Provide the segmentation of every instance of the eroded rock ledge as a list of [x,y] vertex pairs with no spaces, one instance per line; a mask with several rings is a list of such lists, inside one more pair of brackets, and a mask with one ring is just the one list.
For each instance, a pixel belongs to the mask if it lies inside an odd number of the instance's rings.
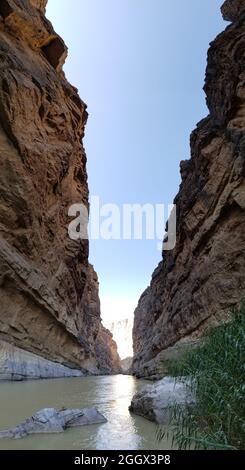
[[85,370],[83,374],[81,370],[66,367],[59,363],[52,362],[37,355],[21,349],[11,344],[4,341],[0,341],[0,380],[9,381],[21,381],[27,379],[39,379],[50,378],[73,377],[81,377],[87,374]]
[[177,210],[177,243],[173,251],[163,253],[163,259],[153,274],[151,284],[142,295],[135,313],[133,336],[134,344],[134,355],[133,370],[136,375],[158,378],[166,373],[165,364],[179,353],[179,349],[195,342],[207,326],[215,325],[226,319],[231,308],[237,305],[245,295],[245,136],[245,70],[244,66],[245,42],[245,0],[227,0],[221,8],[225,19],[232,22],[216,39],[210,46],[206,73],[205,88],[210,115],[198,124],[191,136],[191,159],[180,163],[182,180],[179,192],[175,199]]
[[24,350],[68,367],[85,370],[91,373],[111,373],[119,370],[119,362],[116,347],[111,335],[101,324],[97,277],[92,267],[88,263],[88,241],[75,242],[69,239],[67,232],[69,205],[79,202],[88,205],[88,192],[86,166],[86,157],[82,142],[87,116],[86,105],[80,98],[77,91],[66,79],[62,67],[67,54],[67,48],[63,41],[55,32],[51,24],[44,16],[46,0],[1,0],[0,5],[0,159],[1,165],[0,182],[0,339]]

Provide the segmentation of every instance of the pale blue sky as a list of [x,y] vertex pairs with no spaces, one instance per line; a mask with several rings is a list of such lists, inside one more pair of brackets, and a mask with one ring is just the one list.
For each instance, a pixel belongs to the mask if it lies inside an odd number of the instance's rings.
[[[87,103],[90,116],[86,131],[85,144],[88,160],[89,187],[91,195],[99,195],[103,203],[171,203],[178,190],[180,180],[179,173],[179,160],[189,158],[189,134],[198,121],[207,115],[203,87],[208,45],[225,26],[219,10],[222,0],[70,0],[48,0],[47,15],[57,32],[62,36],[69,48],[69,54],[65,67],[65,72],[70,82],[78,88],[81,98]],[[160,260],[160,253],[157,249],[155,241],[110,241],[100,240],[90,242],[90,260],[94,264],[99,276],[103,315],[108,317],[127,316],[132,313],[140,295],[149,283],[152,272]]]

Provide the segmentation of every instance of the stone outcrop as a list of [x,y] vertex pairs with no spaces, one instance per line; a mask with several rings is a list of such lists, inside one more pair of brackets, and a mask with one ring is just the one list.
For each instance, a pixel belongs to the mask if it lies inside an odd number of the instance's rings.
[[221,10],[224,20],[232,22],[239,20],[240,16],[245,13],[244,12],[244,0],[226,0],[223,5],[222,4]]
[[210,45],[204,90],[207,96],[207,103],[210,114],[198,124],[191,136],[191,159],[180,164],[182,181],[179,192],[175,199],[177,214],[177,241],[174,250],[163,252],[163,258],[152,277],[151,284],[142,295],[136,308],[133,333],[134,358],[133,371],[137,376],[157,376],[166,373],[164,363],[184,347],[195,342],[207,327],[214,326],[227,319],[231,309],[240,303],[245,294],[245,110],[245,0],[227,0],[221,8],[225,19],[232,22]]
[[10,438],[17,439],[25,437],[31,434],[56,433],[64,432],[68,428],[87,425],[104,423],[108,420],[95,408],[73,409],[56,410],[55,408],[44,408],[36,413],[25,421],[13,428],[5,431],[0,431],[0,439]]
[[80,377],[84,375],[81,370],[70,368],[58,363],[47,360],[42,357],[19,348],[3,341],[0,341],[0,380],[20,381],[26,379],[60,378],[63,377]]
[[152,385],[148,385],[137,393],[134,396],[129,407],[129,411],[133,413],[141,416],[160,424],[167,425],[171,422],[171,416],[173,408],[176,404],[184,407],[189,406],[194,403],[194,395],[188,382],[182,378],[178,380],[171,377],[166,377]]
[[127,357],[123,359],[122,358],[121,363],[122,373],[125,375],[131,375],[131,369],[132,365],[133,357]]
[[45,13],[45,10],[47,3],[48,0],[30,0],[31,4],[38,9],[44,13]]
[[17,347],[64,366],[93,373],[118,371],[119,358],[111,335],[101,324],[97,277],[92,267],[88,263],[88,240],[74,241],[68,237],[67,227],[71,220],[68,216],[69,206],[74,203],[82,203],[88,207],[88,194],[85,151],[82,142],[87,116],[86,105],[79,97],[77,90],[68,83],[62,69],[67,53],[67,48],[63,41],[55,32],[51,24],[44,16],[47,0],[1,0],[0,5],[0,226],[0,339]]

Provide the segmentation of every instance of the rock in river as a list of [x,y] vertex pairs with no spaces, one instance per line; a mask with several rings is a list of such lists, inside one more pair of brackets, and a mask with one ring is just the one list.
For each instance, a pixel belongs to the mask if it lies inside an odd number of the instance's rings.
[[30,434],[49,433],[61,433],[66,429],[71,427],[104,423],[108,420],[95,408],[73,409],[58,410],[54,408],[44,408],[36,413],[25,421],[15,427],[5,431],[0,431],[0,438],[13,438],[15,439],[25,437]]
[[166,377],[152,385],[147,386],[142,390],[134,395],[129,410],[134,413],[156,422],[160,424],[169,424],[170,415],[171,409],[174,404],[179,404],[184,406],[190,404],[195,400],[190,390],[188,382],[181,379],[177,380],[172,377]]

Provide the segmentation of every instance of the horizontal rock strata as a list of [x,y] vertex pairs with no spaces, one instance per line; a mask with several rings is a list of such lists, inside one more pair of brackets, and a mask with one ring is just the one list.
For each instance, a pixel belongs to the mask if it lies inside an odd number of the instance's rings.
[[49,378],[72,377],[80,377],[84,375],[80,370],[66,367],[59,363],[53,362],[43,358],[35,354],[23,350],[3,341],[0,341],[0,380],[11,380],[15,381],[27,379],[40,379]]

